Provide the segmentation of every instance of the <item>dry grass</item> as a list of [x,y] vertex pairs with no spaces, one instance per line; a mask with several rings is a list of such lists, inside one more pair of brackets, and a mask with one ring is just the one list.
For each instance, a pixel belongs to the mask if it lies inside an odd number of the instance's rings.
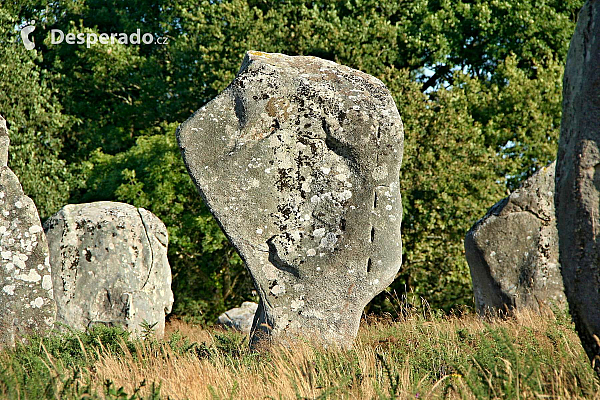
[[[258,354],[249,352],[243,336],[216,330],[208,331],[176,321],[169,326],[167,335],[172,340],[163,342],[150,341],[138,342],[133,348],[124,346],[119,354],[103,353],[90,369],[92,378],[98,385],[108,379],[132,394],[142,381],[159,383],[161,398],[188,399],[297,399],[454,398],[600,398],[600,386],[586,359],[577,336],[570,323],[547,312],[544,316],[522,312],[511,319],[482,320],[474,316],[438,318],[413,313],[400,320],[372,320],[362,325],[356,345],[350,350],[324,349],[313,344],[300,341],[291,346],[280,346]],[[139,393],[149,395],[149,387],[144,387]],[[181,338],[187,338],[197,344],[187,343]]]

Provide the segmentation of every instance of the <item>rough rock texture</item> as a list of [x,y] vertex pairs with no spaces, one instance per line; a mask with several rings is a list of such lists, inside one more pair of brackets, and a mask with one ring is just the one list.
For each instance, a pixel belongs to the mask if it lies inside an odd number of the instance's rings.
[[373,297],[392,282],[401,264],[400,226],[402,211],[398,180],[403,148],[403,126],[393,99],[383,83],[370,75],[316,57],[297,57],[248,51],[237,76],[225,91],[198,111],[178,129],[177,136],[187,168],[204,199],[247,265],[261,299],[253,328],[253,344],[262,337],[273,338],[288,335],[300,335],[329,343],[349,345],[355,337],[363,308]]
[[477,310],[481,313],[527,308],[537,310],[541,304],[563,307],[566,302],[558,258],[558,233],[556,227],[554,203],[554,188],[555,162],[539,171],[523,183],[521,187],[506,198],[495,204],[482,219],[477,222],[466,235],[465,242],[466,257],[470,267]]
[[570,310],[583,345],[588,355],[595,363],[596,372],[600,373],[600,281],[600,88],[600,1],[587,1],[580,12],[576,29],[570,45],[563,82],[563,112],[556,173],[556,192],[555,196],[560,249],[560,258],[564,283]]
[[32,200],[24,194],[18,178],[7,166],[9,139],[4,118],[0,117],[0,347],[13,344],[27,334],[39,333],[52,328],[56,314],[56,307],[53,297],[51,272],[48,254],[48,247],[36,207]]
[[168,234],[165,226],[155,215],[144,209],[121,203],[109,202],[98,202],[85,204],[67,205],[44,223],[49,245],[55,296],[58,308],[57,321],[76,329],[85,329],[95,324],[120,325],[136,334],[143,330],[141,324],[145,321],[150,324],[158,323],[153,330],[160,337],[164,334],[165,314],[170,312],[173,301],[171,286],[171,273],[167,258]]
[[252,302],[243,302],[243,304],[239,307],[231,309],[222,314],[218,318],[218,323],[248,334],[251,332],[253,321],[259,304]]

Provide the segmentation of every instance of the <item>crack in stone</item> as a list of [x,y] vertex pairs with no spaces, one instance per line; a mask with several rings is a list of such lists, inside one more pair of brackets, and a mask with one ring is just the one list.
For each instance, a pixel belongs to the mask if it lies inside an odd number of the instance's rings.
[[518,211],[512,213],[520,213],[518,212],[528,213],[534,216],[535,218],[545,222],[551,222],[552,218],[551,217],[545,218],[539,214],[530,209],[525,208],[525,209],[519,205],[513,203],[518,209]]
[[154,262],[153,246],[148,233],[148,228],[139,208],[136,209],[141,219],[144,228],[144,232],[146,236],[149,245],[150,253],[150,265],[149,269],[148,274],[144,283],[140,289],[141,291],[146,286],[150,278]]

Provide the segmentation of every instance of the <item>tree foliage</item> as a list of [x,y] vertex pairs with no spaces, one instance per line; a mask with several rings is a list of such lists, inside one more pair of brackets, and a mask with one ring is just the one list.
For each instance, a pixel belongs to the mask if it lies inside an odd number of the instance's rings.
[[67,202],[71,188],[70,182],[73,178],[60,155],[62,148],[61,134],[70,127],[70,117],[64,114],[56,95],[56,90],[53,85],[55,77],[52,73],[40,67],[41,55],[36,51],[27,51],[20,42],[19,33],[13,28],[21,22],[18,14],[9,8],[0,7],[0,114],[7,120],[11,142],[9,150],[9,166],[19,177],[26,194],[34,200],[42,218],[50,216]]
[[[12,20],[1,33],[0,41],[17,35],[11,26],[34,17],[43,22],[35,32],[37,52],[28,52],[13,46],[12,65],[30,66],[32,79],[0,77],[0,85],[31,92],[52,115],[48,122],[46,156],[29,151],[39,174],[23,172],[24,182],[46,213],[64,201],[120,200],[150,209],[166,222],[170,235],[169,259],[174,272],[175,312],[211,322],[215,314],[252,297],[250,281],[238,257],[199,198],[185,170],[174,139],[174,128],[227,86],[234,77],[246,50],[312,55],[333,60],[381,78],[392,91],[405,125],[405,155],[401,178],[405,214],[403,224],[404,264],[392,289],[413,291],[436,307],[449,308],[473,302],[462,240],[467,230],[491,206],[525,178],[555,157],[560,117],[561,78],[568,45],[582,0],[524,0],[517,3],[507,0],[424,0],[389,2],[362,0],[307,1],[230,0],[214,1],[166,0],[82,0],[66,2],[31,0],[12,8]],[[50,41],[50,28],[75,33],[147,32],[170,39],[166,45],[53,45]],[[58,177],[47,196],[38,193],[42,176]],[[20,111],[21,124],[38,124],[41,115]],[[385,301],[378,297],[372,310],[385,309]],[[44,160],[52,160],[55,169],[39,167]],[[13,104],[2,98],[0,107]],[[69,161],[67,172],[61,159]],[[29,135],[23,145],[32,144]]]

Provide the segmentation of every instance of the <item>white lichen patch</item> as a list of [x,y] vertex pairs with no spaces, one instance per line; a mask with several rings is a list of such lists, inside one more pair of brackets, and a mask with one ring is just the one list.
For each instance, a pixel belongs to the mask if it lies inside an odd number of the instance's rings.
[[14,295],[14,291],[16,287],[16,285],[12,284],[14,285],[7,285],[3,287],[3,292],[7,293],[9,295]]
[[46,290],[51,290],[53,286],[52,283],[51,275],[44,275],[42,281],[42,288]]
[[337,193],[336,194],[336,198],[340,200],[341,201],[345,201],[349,200],[352,196],[352,192],[349,190],[344,190],[343,192]]
[[304,300],[299,299],[297,300],[292,300],[290,307],[292,311],[296,311],[303,307],[305,303]]
[[311,185],[308,181],[304,181],[301,186],[301,190],[307,193],[310,193],[312,189]]
[[316,250],[312,248],[308,250],[306,254],[308,255],[306,256],[312,257],[316,255]]
[[263,233],[263,229],[259,228],[257,230],[256,228],[256,233],[259,234],[259,235]]
[[331,168],[327,166],[324,166],[320,167],[321,172],[323,172],[323,174],[328,175],[330,173],[331,169]]
[[387,165],[379,165],[373,169],[372,174],[373,179],[378,180],[376,181],[383,180],[388,176],[388,174]]
[[307,317],[310,317],[322,320],[323,318],[324,320],[325,316],[321,311],[314,309],[310,309],[302,312],[302,316],[303,315]]
[[293,287],[294,291],[299,292],[304,291],[304,287],[305,288],[303,284],[295,284]]
[[317,237],[322,237],[324,236],[326,232],[325,228],[318,228],[313,231],[313,236],[319,238]]
[[22,274],[17,276],[16,278],[20,280],[22,280],[26,282],[39,282],[42,278],[39,274],[35,269],[30,269],[29,273],[27,274]]
[[29,228],[29,233],[33,235],[43,231],[43,229],[42,227],[37,225],[34,225]]
[[271,293],[276,296],[283,294],[286,292],[285,286],[284,284],[278,285],[280,284],[276,285],[271,289]]
[[334,232],[329,232],[321,239],[319,247],[328,248],[332,250],[333,250],[333,248],[337,242],[337,237]]
[[42,308],[44,301],[42,297],[36,297],[36,299],[30,302],[31,307],[34,308]]

